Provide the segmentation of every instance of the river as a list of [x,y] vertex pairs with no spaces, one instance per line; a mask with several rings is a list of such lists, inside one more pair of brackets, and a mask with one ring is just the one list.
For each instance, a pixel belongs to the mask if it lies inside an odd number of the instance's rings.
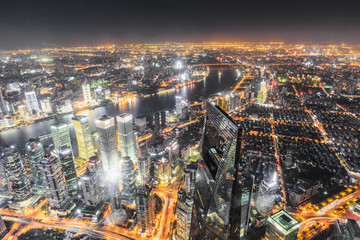
[[[135,116],[145,115],[162,110],[172,110],[175,106],[175,95],[180,95],[186,100],[193,101],[209,97],[219,92],[229,90],[234,86],[238,78],[236,73],[234,70],[230,69],[221,70],[221,76],[219,76],[217,69],[211,69],[209,75],[202,81],[178,90],[171,90],[163,93],[152,95],[148,97],[136,100],[132,102],[121,104],[111,104],[99,107],[93,110],[90,110],[88,114],[91,131],[95,131],[95,119],[105,114],[112,116],[115,116],[126,112],[131,113]],[[3,145],[17,144],[21,152],[23,152],[25,144],[30,138],[33,138],[50,133],[50,126],[54,123],[54,119],[49,119],[19,128],[16,128],[0,133],[0,144]],[[66,115],[62,115],[61,120],[69,124],[70,126],[70,135],[73,143],[76,145],[76,138],[71,119],[75,114],[68,114]],[[47,144],[51,143],[51,139],[49,139],[47,143]]]

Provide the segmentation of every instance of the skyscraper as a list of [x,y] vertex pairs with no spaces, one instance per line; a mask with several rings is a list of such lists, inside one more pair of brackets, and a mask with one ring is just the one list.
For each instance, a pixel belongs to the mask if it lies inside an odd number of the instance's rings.
[[54,156],[49,155],[45,155],[41,161],[39,165],[40,170],[42,174],[45,187],[49,203],[50,209],[53,213],[62,215],[66,215],[71,207],[71,203],[69,201],[69,194],[66,185],[65,179],[62,171],[61,164],[58,158]]
[[85,203],[88,206],[95,206],[100,202],[101,198],[101,193],[100,182],[98,174],[98,171],[100,171],[98,162],[101,160],[93,158],[89,160],[87,168],[85,174],[80,177],[80,180],[84,197]]
[[31,115],[38,114],[40,113],[40,109],[39,105],[35,91],[28,91],[30,92],[25,92],[25,97],[27,106],[29,111]]
[[142,230],[143,232],[147,231],[149,234],[152,230],[155,218],[155,212],[154,199],[152,195],[152,187],[151,189],[148,185],[142,184],[138,187],[136,194],[136,208],[138,215],[139,226]]
[[195,185],[196,175],[197,164],[194,162],[192,162],[187,165],[186,166],[184,170],[184,184],[185,192],[187,195],[194,196]]
[[165,111],[161,111],[161,127],[165,128],[166,126],[166,112]]
[[65,123],[55,123],[57,124],[51,125],[51,133],[54,143],[56,151],[57,150],[64,146],[72,148],[71,147],[71,143],[69,130],[69,126]]
[[187,194],[183,188],[182,188],[178,191],[176,207],[177,224],[177,228],[176,239],[179,240],[188,240],[190,236],[191,221],[192,217],[193,202],[193,198],[192,196]]
[[92,156],[94,155],[94,150],[92,142],[92,138],[88,119],[86,116],[79,115],[72,118],[72,120],[77,140],[78,146],[79,157],[84,159],[87,160]]
[[6,146],[2,148],[1,156],[3,165],[7,173],[10,178],[11,185],[11,189],[14,194],[14,199],[17,201],[22,201],[28,199],[30,196],[30,182],[26,174],[26,171],[24,165],[23,160],[18,150],[16,145],[9,145],[11,146]]
[[159,112],[156,112],[154,115],[154,126],[153,137],[156,138],[160,136],[160,116]]
[[259,212],[262,216],[268,216],[271,212],[275,203],[276,196],[276,192],[278,187],[277,182],[277,175],[276,171],[272,179],[263,179],[261,182],[257,195],[255,203],[256,203],[256,207]]
[[2,114],[7,115],[8,113],[5,101],[3,95],[2,91],[2,87],[0,85],[0,107],[1,113],[4,113]]
[[114,118],[104,115],[95,121],[98,134],[99,134],[100,148],[100,152],[104,171],[118,170],[118,156],[116,136],[115,125]]
[[121,154],[123,156],[129,156],[133,162],[137,159],[137,151],[136,147],[135,138],[133,127],[133,118],[131,114],[124,113],[119,116],[117,116],[117,123],[118,127],[119,139]]
[[43,146],[39,139],[31,139],[26,143],[25,148],[25,152],[28,159],[32,174],[32,178],[34,189],[37,191],[42,191],[44,188],[43,184],[42,175],[39,168],[39,164],[42,159],[44,155],[44,151]]
[[206,102],[206,111],[203,135],[201,141],[201,153],[197,162],[198,165],[196,175],[194,204],[195,208],[194,220],[192,223],[192,234],[194,239],[214,238],[225,239],[239,239],[245,232],[247,227],[249,214],[253,182],[253,178],[248,178],[242,173],[240,167],[241,159],[240,150],[242,131],[234,120],[225,113],[220,107],[216,106],[209,102]]
[[266,230],[265,237],[266,240],[293,240],[297,239],[297,234],[300,227],[300,224],[298,220],[297,220],[285,211],[281,210],[276,213],[270,216],[268,219]]
[[125,202],[129,204],[133,202],[135,196],[136,190],[135,182],[134,165],[130,157],[126,156],[123,159],[123,163],[121,167],[121,176],[123,185],[123,189],[121,192],[121,199]]
[[41,108],[43,112],[48,114],[53,112],[53,110],[50,98],[45,98],[47,99],[42,99],[40,102]]
[[70,196],[74,196],[77,192],[78,189],[77,184],[78,184],[76,170],[73,155],[70,147],[64,146],[59,149],[59,156],[63,174],[64,174],[65,179],[68,192]]
[[92,100],[91,95],[90,83],[89,85],[86,81],[86,83],[82,84],[82,86],[84,101],[88,104],[90,104]]
[[148,180],[149,182],[150,170],[150,161],[148,157],[144,156],[138,159],[138,173],[140,178],[140,182],[143,183],[147,183]]
[[175,106],[176,112],[177,114],[181,114],[182,113],[182,109],[184,106],[183,107],[182,97],[178,95],[176,96],[175,97]]

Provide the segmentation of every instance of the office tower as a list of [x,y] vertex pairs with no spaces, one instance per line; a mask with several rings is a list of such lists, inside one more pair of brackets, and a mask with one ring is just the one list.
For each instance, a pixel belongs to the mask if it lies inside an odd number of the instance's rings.
[[0,234],[1,234],[6,230],[6,226],[0,214]]
[[143,232],[147,231],[149,234],[152,230],[155,218],[155,210],[154,199],[152,195],[152,187],[151,189],[148,185],[142,184],[138,187],[136,194],[136,208],[138,215],[138,217],[139,225]]
[[90,104],[92,100],[91,96],[91,92],[90,85],[91,84],[85,83],[81,85],[83,86],[82,87],[84,100],[87,104]]
[[267,83],[266,85],[265,81],[262,81],[260,85],[260,90],[258,92],[257,102],[260,103],[265,103],[267,99]]
[[118,154],[117,147],[116,134],[114,118],[104,115],[103,116],[95,120],[97,131],[99,135],[100,148],[100,152],[102,160],[102,163],[104,171],[118,170]]
[[266,230],[265,237],[266,240],[293,240],[297,239],[297,234],[299,230],[300,226],[300,224],[298,220],[297,220],[285,211],[281,210],[276,213],[270,216],[268,219]]
[[44,155],[44,151],[43,146],[39,139],[29,139],[25,146],[25,152],[28,159],[32,174],[32,178],[34,189],[37,191],[42,191],[44,188],[43,184],[42,175],[41,173],[38,165],[42,159]]
[[262,216],[268,216],[272,211],[276,198],[276,192],[278,187],[277,180],[277,173],[275,172],[272,178],[273,179],[263,179],[261,182],[255,203],[256,203],[256,207],[259,212]]
[[147,123],[146,118],[145,116],[139,116],[141,117],[136,117],[134,123],[135,121],[135,127],[137,132],[143,132],[146,128]]
[[75,165],[73,155],[71,149],[71,148],[64,146],[59,149],[59,156],[63,174],[64,174],[65,179],[68,192],[70,196],[74,196],[77,192],[78,188],[77,186],[78,182],[77,181],[77,177]]
[[206,102],[206,111],[204,127],[200,148],[201,153],[197,162],[198,165],[196,174],[194,204],[195,210],[194,220],[192,226],[194,239],[212,238],[227,239],[239,239],[246,231],[249,221],[249,215],[253,182],[253,177],[247,177],[241,173],[240,164],[242,160],[240,153],[242,130],[235,121],[224,112],[220,107],[216,106],[209,102]]
[[39,105],[35,91],[28,91],[30,92],[25,92],[25,97],[27,106],[29,111],[31,115],[38,114],[40,113],[40,109]]
[[26,106],[21,104],[22,105],[18,105],[18,109],[20,117],[20,118],[25,119],[27,119],[29,115],[28,114],[27,108]]
[[65,123],[56,123],[53,125],[51,125],[51,133],[53,140],[56,151],[57,150],[64,146],[72,148],[71,147],[71,143],[69,129],[68,125]]
[[84,197],[85,203],[88,206],[95,206],[100,202],[101,198],[101,193],[100,180],[98,175],[99,167],[102,167],[97,163],[101,160],[93,158],[89,160],[86,172],[80,178],[81,185]]
[[126,156],[123,159],[123,163],[121,167],[121,176],[122,180],[123,188],[121,192],[121,200],[122,200],[126,203],[127,203],[131,204],[133,201],[135,196],[136,190],[135,182],[134,165],[130,157]]
[[73,116],[72,120],[74,127],[75,132],[78,145],[78,149],[79,157],[84,159],[87,160],[92,156],[94,155],[94,150],[92,142],[92,138],[88,119],[86,116],[79,115],[74,117]]
[[26,171],[24,165],[23,160],[18,150],[16,145],[9,145],[11,146],[6,146],[2,148],[1,156],[3,165],[9,177],[9,181],[11,184],[11,189],[14,194],[15,201],[22,201],[28,199],[30,196],[30,182],[26,174]]
[[157,182],[161,184],[165,184],[169,183],[171,176],[171,164],[169,160],[163,157],[164,158],[159,159],[154,162],[154,177]]
[[185,193],[191,196],[194,196],[195,185],[197,164],[194,162],[192,162],[187,165],[186,166],[184,170],[184,183]]
[[156,112],[154,115],[154,128],[153,135],[155,138],[160,136],[160,116],[159,112]]
[[48,98],[40,100],[40,102],[41,108],[44,113],[49,114],[53,112],[53,110],[50,98]]
[[1,113],[4,113],[2,114],[7,115],[8,113],[5,101],[3,97],[2,88],[0,85],[0,107]]
[[183,107],[182,97],[178,95],[176,96],[175,97],[175,109],[177,114],[181,114],[182,113],[182,109],[184,106]]
[[177,198],[176,208],[177,224],[177,230],[176,239],[179,240],[188,240],[190,235],[191,222],[192,216],[193,202],[193,198],[192,196],[187,194],[183,188],[182,188],[178,191]]
[[166,127],[166,112],[165,111],[161,111],[161,127],[164,128]]
[[144,156],[138,159],[138,173],[140,178],[140,182],[143,183],[147,183],[150,179],[150,159],[148,157]]
[[53,213],[62,214],[66,213],[69,209],[71,205],[69,199],[69,194],[66,185],[65,179],[62,170],[61,164],[58,158],[54,156],[50,155],[45,155],[39,164],[39,167],[43,177],[43,180],[47,195],[49,203],[50,209]]
[[133,116],[130,114],[125,113],[118,116],[116,117],[117,121],[118,130],[120,147],[122,157],[123,156],[129,156],[133,162],[137,159],[137,151],[136,147],[135,138],[133,127]]

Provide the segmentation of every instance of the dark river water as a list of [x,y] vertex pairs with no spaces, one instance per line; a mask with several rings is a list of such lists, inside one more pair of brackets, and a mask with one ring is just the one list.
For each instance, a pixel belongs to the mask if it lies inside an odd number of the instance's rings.
[[[206,98],[219,92],[229,90],[235,85],[237,80],[238,80],[236,72],[232,69],[220,70],[212,69],[205,80],[178,90],[179,91],[173,90],[158,94],[153,95],[124,104],[111,104],[104,106],[102,106],[88,112],[91,131],[95,131],[95,119],[105,114],[111,116],[115,116],[125,112],[131,113],[135,116],[146,115],[161,110],[172,110],[175,106],[175,95],[181,95],[185,99],[192,101],[198,100],[201,98]],[[54,123],[54,119],[41,121],[21,128],[16,128],[0,133],[0,144],[3,145],[17,144],[20,151],[23,152],[24,147],[29,138],[33,138],[50,133],[50,125]],[[70,133],[72,140],[76,145],[75,135],[71,119],[75,114],[68,114],[66,115],[62,115],[61,120],[69,124],[70,126]],[[47,143],[44,139],[46,144],[52,143],[50,138]],[[221,76],[219,75],[219,71],[221,72]]]

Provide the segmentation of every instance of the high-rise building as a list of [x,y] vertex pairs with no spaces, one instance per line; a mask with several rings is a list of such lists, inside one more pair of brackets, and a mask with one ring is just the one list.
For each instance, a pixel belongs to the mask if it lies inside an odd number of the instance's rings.
[[178,95],[176,95],[175,98],[175,109],[177,114],[181,114],[182,112],[182,108],[184,107],[182,99],[182,97]]
[[14,194],[14,199],[17,201],[22,201],[28,199],[30,196],[30,182],[26,174],[26,170],[24,166],[23,160],[18,150],[16,145],[9,145],[11,146],[6,146],[2,148],[1,156],[3,165],[10,179],[11,189]]
[[140,178],[140,182],[143,183],[147,183],[149,181],[150,173],[150,161],[148,157],[144,156],[143,156],[138,159],[138,173]]
[[135,138],[133,127],[133,116],[130,114],[125,113],[118,116],[117,115],[117,120],[119,139],[121,154],[123,156],[128,156],[130,157],[132,161],[136,161],[137,157],[137,151],[136,147]]
[[121,192],[121,200],[122,200],[126,203],[127,203],[131,204],[133,201],[135,196],[136,190],[135,182],[134,165],[130,157],[126,156],[122,159],[124,160],[121,167],[121,175],[123,186],[123,188]]
[[156,112],[154,115],[154,129],[153,134],[154,138],[156,138],[160,136],[160,116],[159,112]]
[[256,207],[259,213],[263,216],[268,216],[272,211],[276,198],[276,192],[278,188],[277,179],[276,171],[272,179],[263,179],[261,182],[258,193],[257,194],[255,204],[256,202]]
[[6,230],[6,226],[1,216],[0,217],[0,234],[1,234]]
[[161,127],[165,128],[166,126],[166,112],[165,111],[161,111]]
[[96,158],[93,157],[93,158],[89,160],[86,172],[80,178],[81,185],[84,197],[85,203],[88,206],[95,206],[100,202],[101,198],[101,192],[100,181],[98,173],[99,170],[100,172],[100,162],[99,164],[97,163],[101,160]]
[[30,92],[25,92],[25,97],[27,106],[29,111],[31,115],[38,114],[40,113],[40,109],[39,105],[35,91],[28,91]]
[[91,93],[90,84],[86,83],[85,82],[82,86],[84,101],[88,104],[90,104],[92,100],[91,95]]
[[249,215],[251,202],[252,190],[254,178],[242,174],[240,167],[242,159],[240,154],[242,130],[234,120],[230,117],[219,107],[209,102],[206,102],[206,111],[203,135],[202,136],[200,149],[201,153],[197,162],[198,165],[196,174],[194,204],[195,210],[194,220],[192,223],[192,233],[193,239],[215,238],[224,239],[238,239],[245,234],[249,223]]
[[118,162],[119,158],[118,156],[117,145],[115,125],[114,118],[104,115],[95,121],[98,134],[99,134],[100,150],[101,157],[102,159],[102,163],[104,171],[118,170]]
[[71,143],[69,130],[69,126],[65,123],[55,123],[57,124],[51,125],[51,133],[54,143],[56,151],[57,150],[64,146],[72,148],[71,147]]
[[78,184],[76,171],[73,154],[71,148],[64,146],[59,149],[59,156],[63,174],[64,174],[65,179],[67,188],[70,196],[74,196],[77,192],[78,188],[77,186]]
[[49,114],[53,112],[53,110],[50,98],[48,98],[40,100],[40,102],[41,108],[44,113]]
[[300,224],[298,220],[297,220],[285,211],[281,210],[276,213],[270,216],[268,219],[266,230],[265,237],[266,240],[293,240],[297,239],[297,234],[299,230],[300,226]]
[[44,153],[43,145],[42,144],[39,139],[31,139],[26,143],[25,148],[25,152],[28,159],[32,174],[32,178],[34,189],[37,191],[43,191],[44,189],[42,177],[39,167],[38,163],[39,164],[45,154]]
[[195,185],[196,175],[197,164],[194,162],[192,162],[187,165],[186,166],[184,170],[184,184],[185,192],[187,195],[194,196]]
[[45,155],[41,161],[39,165],[40,170],[42,174],[45,187],[49,203],[50,209],[54,214],[65,215],[69,212],[70,207],[71,209],[71,204],[69,200],[69,194],[66,185],[65,179],[62,170],[61,164],[58,158],[54,156],[50,155]]
[[161,184],[163,184],[168,183],[171,177],[171,165],[170,161],[166,158],[162,157],[162,158],[155,161],[154,164],[154,177],[157,182]]
[[88,119],[86,116],[79,115],[72,118],[72,120],[76,136],[78,145],[78,149],[79,157],[84,159],[87,160],[92,156],[94,155],[94,150],[92,142],[92,138]]
[[177,228],[176,239],[179,240],[188,240],[190,236],[191,221],[192,217],[193,202],[193,198],[192,196],[187,194],[183,188],[182,188],[178,191],[177,198],[176,208],[177,224]]
[[7,115],[8,113],[5,101],[3,95],[2,91],[2,87],[0,85],[0,107],[1,113],[4,113],[2,114]]
[[146,232],[151,233],[153,229],[155,217],[155,212],[154,199],[152,195],[152,187],[151,189],[148,185],[142,184],[138,187],[136,194],[136,208],[138,215],[138,217],[139,225],[143,232],[148,231]]
[[22,105],[18,105],[18,109],[20,117],[20,118],[25,119],[27,119],[29,115],[27,109],[27,107],[25,105],[21,104]]

